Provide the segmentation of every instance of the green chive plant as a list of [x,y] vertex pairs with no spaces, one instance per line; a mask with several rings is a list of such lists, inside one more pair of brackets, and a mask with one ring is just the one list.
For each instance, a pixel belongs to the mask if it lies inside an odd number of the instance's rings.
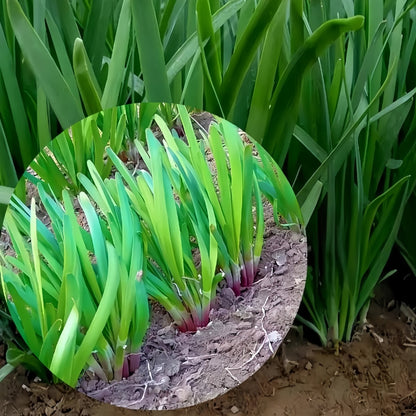
[[[173,163],[180,169],[188,190],[195,186],[192,180],[201,185],[215,213],[217,225],[213,230],[221,249],[219,253],[219,265],[230,287],[239,295],[242,287],[247,287],[251,285],[257,272],[257,268],[263,244],[264,223],[263,204],[261,189],[270,190],[269,198],[274,205],[275,211],[298,224],[302,222],[302,217],[292,190],[282,172],[272,163],[264,149],[251,143],[245,143],[239,133],[237,127],[223,119],[218,119],[217,123],[212,124],[206,135],[201,130],[202,138],[198,143],[189,115],[183,106],[178,106],[180,118],[189,147],[185,148],[180,139],[174,137],[160,119],[156,119],[168,146],[168,151]],[[255,149],[261,157],[256,159],[253,155]],[[190,165],[195,171],[190,179]],[[212,162],[208,161],[207,154],[211,154]],[[181,188],[177,186],[176,191],[181,195]],[[254,216],[252,210],[255,205]]]
[[[298,142],[288,154],[286,162],[288,177],[296,178],[299,201],[303,206],[314,187],[318,187],[318,205],[308,224],[309,240],[311,245],[310,270],[305,290],[304,303],[299,319],[316,332],[324,345],[339,345],[339,341],[350,341],[357,323],[364,323],[374,289],[380,281],[393,274],[395,270],[384,270],[397,235],[408,198],[415,189],[415,169],[414,136],[408,128],[414,124],[414,99],[416,83],[403,75],[409,72],[412,52],[415,48],[416,30],[413,20],[416,1],[383,2],[378,0],[369,2],[345,2],[336,9],[329,3],[324,7],[311,3],[307,11],[310,32],[336,13],[349,16],[355,13],[365,14],[367,28],[349,35],[347,39],[341,39],[315,66],[306,79],[303,87],[299,120],[294,132]],[[407,222],[402,224],[407,229],[411,223]]]
[[[240,294],[241,286],[246,287],[252,284],[256,273],[262,247],[264,227],[263,208],[260,192],[254,172],[253,146],[244,144],[236,127],[223,120],[218,126],[212,125],[207,136],[202,141],[202,148],[198,142],[190,119],[184,107],[180,107],[179,111],[189,148],[181,150],[179,139],[175,139],[160,120],[158,124],[164,133],[164,137],[169,147],[169,155],[180,170],[186,186],[186,191],[193,195],[192,186],[196,186],[195,182],[202,185],[203,193],[199,192],[199,198],[206,197],[215,214],[216,222],[210,226],[220,247],[218,264],[224,274],[228,284],[236,294]],[[212,167],[208,161],[205,152],[211,152],[213,159]],[[256,207],[256,217],[254,220],[252,212],[253,200]],[[181,189],[177,189],[184,201],[186,197]],[[192,211],[197,205],[193,203]],[[194,173],[189,167],[193,167]]]
[[17,366],[22,365],[33,373],[38,375],[43,381],[52,381],[52,376],[49,371],[31,351],[27,351],[27,347],[21,336],[17,331],[10,314],[6,312],[8,306],[1,304],[0,319],[0,338],[5,345],[7,345],[6,357],[6,363],[0,369],[0,382],[4,380]]
[[[107,200],[107,211],[101,216],[97,214],[94,205],[84,192],[79,195],[78,202],[82,210],[76,209],[67,190],[62,193],[63,204],[52,198],[41,183],[38,187],[40,199],[51,221],[50,230],[36,216],[36,205],[33,199],[29,210],[19,199],[14,199],[6,214],[5,225],[13,244],[15,256],[7,256],[0,270],[6,301],[13,319],[20,333],[31,350],[54,375],[71,386],[75,385],[82,371],[88,369],[104,380],[119,379],[128,375],[137,368],[139,360],[137,355],[147,328],[149,316],[147,296],[142,278],[145,265],[139,220],[130,209],[129,201],[125,197],[123,182],[119,179],[116,183],[117,203]],[[84,229],[78,222],[81,212],[85,218]]]
[[[198,219],[192,219],[192,236],[189,229],[190,225],[182,205],[176,202],[166,164],[162,162],[166,155],[165,150],[148,129],[148,171],[142,171],[134,180],[125,166],[110,149],[107,150],[130,188],[129,196],[133,207],[142,219],[143,238],[150,259],[144,278],[145,285],[150,296],[162,304],[170,314],[179,328],[184,331],[195,331],[199,327],[205,326],[209,320],[209,311],[216,292],[217,284],[222,276],[215,271],[218,249],[209,227],[215,219],[209,205],[203,206]],[[84,176],[79,177],[90,194],[94,196],[100,209],[106,204],[105,197],[114,187],[114,180],[101,181],[95,174],[95,185]],[[195,245],[200,253],[200,268],[195,263],[191,238],[196,235]],[[90,170],[95,171],[94,165],[90,164]]]

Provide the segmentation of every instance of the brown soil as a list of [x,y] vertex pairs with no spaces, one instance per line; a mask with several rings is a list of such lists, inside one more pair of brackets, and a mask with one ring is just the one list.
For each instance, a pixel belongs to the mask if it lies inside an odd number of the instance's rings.
[[[289,333],[276,356],[270,360],[252,377],[238,387],[213,400],[190,408],[157,412],[161,415],[215,416],[242,415],[286,416],[295,415],[315,416],[322,415],[397,415],[408,416],[416,414],[416,346],[414,328],[407,322],[408,318],[396,306],[391,312],[374,303],[370,310],[367,326],[352,343],[342,345],[339,355],[308,342],[293,328]],[[33,382],[20,370],[8,376],[0,386],[0,415],[97,416],[115,415],[126,416],[156,414],[149,411],[136,411],[119,408],[96,401],[78,392],[61,385],[51,386]]]

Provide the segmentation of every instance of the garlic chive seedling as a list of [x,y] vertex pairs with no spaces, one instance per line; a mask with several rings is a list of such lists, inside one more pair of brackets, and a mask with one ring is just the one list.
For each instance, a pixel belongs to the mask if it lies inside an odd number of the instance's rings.
[[[250,286],[253,282],[256,275],[262,249],[265,226],[263,207],[267,199],[272,205],[277,225],[293,226],[298,229],[303,223],[302,215],[294,193],[288,181],[279,167],[267,152],[257,143],[251,140],[243,140],[236,126],[223,119],[218,118],[216,123],[211,124],[208,133],[201,132],[202,140],[198,141],[189,115],[184,106],[177,106],[189,146],[185,146],[182,140],[173,136],[168,130],[160,118],[154,117],[163,133],[173,165],[183,170],[184,159],[193,168],[194,182],[199,184],[214,211],[217,226],[212,230],[219,245],[218,266],[224,273],[227,283],[238,296],[242,288]],[[190,176],[182,173],[183,181],[191,188]]]
[[[147,165],[148,171],[141,170],[134,179],[111,149],[107,149],[108,154],[130,188],[128,191],[133,207],[143,220],[143,228],[149,257],[148,270],[144,279],[149,295],[163,305],[182,331],[194,331],[199,327],[205,326],[209,321],[209,314],[221,274],[216,272],[218,246],[212,232],[215,227],[215,216],[208,200],[198,201],[190,194],[191,204],[199,203],[194,215],[190,217],[185,205],[176,200],[171,181],[178,175],[170,165],[164,148],[154,136],[151,131],[147,129],[147,140],[148,152],[137,142],[139,152]],[[199,255],[199,266],[194,258],[196,250]]]
[[[213,230],[214,235],[219,245],[218,266],[225,276],[228,285],[238,296],[242,288],[250,286],[254,280],[263,244],[264,222],[263,206],[260,191],[254,169],[255,161],[253,154],[253,145],[244,143],[239,135],[237,127],[224,120],[219,120],[218,124],[212,124],[207,135],[198,143],[189,115],[183,105],[179,111],[189,145],[189,149],[185,150],[180,141],[176,139],[164,128],[161,120],[157,118],[160,127],[169,146],[170,153],[175,155],[175,164],[177,164],[181,152],[186,155],[189,165],[193,167],[194,180],[201,184],[204,196],[208,201],[214,212],[217,225]],[[211,153],[213,161],[209,163],[207,154]],[[190,187],[189,179],[185,179]],[[253,216],[253,207],[255,212]]]
[[[96,241],[100,242],[101,247],[96,247],[101,254],[103,239],[111,241],[115,248],[120,259],[120,283],[116,306],[110,315],[111,337],[115,346],[115,378],[119,379],[135,371],[138,365],[138,353],[148,325],[149,315],[149,310],[144,282],[142,280],[146,266],[140,221],[136,214],[130,208],[130,204],[121,178],[118,174],[114,182],[114,187],[111,194],[106,188],[94,164],[89,160],[88,167],[93,183],[85,175],[80,174],[79,179],[94,202],[95,208],[86,197],[79,201],[88,219],[91,218],[94,223],[98,216],[94,211],[98,210],[107,226],[104,230],[106,234],[102,238],[99,227],[97,229],[98,235]],[[99,269],[105,270],[105,261],[100,265],[97,257],[97,265]],[[94,242],[95,230],[91,229],[91,236]]]
[[[79,199],[89,231],[79,225],[73,203],[67,191],[63,191],[63,205],[49,195],[40,183],[39,195],[51,221],[51,229],[47,228],[36,216],[36,207],[33,199],[30,210],[15,198],[6,214],[5,225],[10,236],[16,256],[5,256],[6,264],[1,267],[2,287],[14,322],[33,353],[59,378],[71,386],[75,386],[82,371],[88,369],[104,380],[119,379],[137,368],[137,355],[148,324],[148,301],[141,275],[143,268],[143,249],[140,234],[140,222],[131,210],[126,200],[121,197],[117,206],[109,201],[110,212],[107,217],[100,217],[85,192],[80,194]],[[118,193],[123,186],[119,180]]]

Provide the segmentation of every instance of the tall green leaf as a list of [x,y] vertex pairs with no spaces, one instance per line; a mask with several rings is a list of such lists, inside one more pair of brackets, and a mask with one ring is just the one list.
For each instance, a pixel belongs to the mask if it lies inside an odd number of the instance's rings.
[[235,48],[228,67],[224,75],[220,93],[221,103],[225,116],[229,116],[236,99],[238,92],[258,48],[264,37],[265,33],[269,26],[282,0],[271,1],[265,0],[260,1],[254,12],[254,13]]
[[142,70],[146,93],[145,99],[150,102],[171,102],[171,96],[165,62],[163,49],[154,7],[152,0],[144,0],[140,2],[134,1],[131,3],[136,40],[139,53],[141,70]]
[[338,19],[326,22],[319,28],[306,40],[304,44],[296,53],[279,80],[271,101],[267,126],[268,126],[264,136],[257,138],[277,161],[281,165],[286,157],[294,127],[297,119],[300,99],[301,95],[301,81],[305,73],[324,51],[327,48],[339,37],[344,33],[348,31],[357,30],[363,25],[364,19],[362,16],[357,16],[347,19]]
[[87,55],[82,39],[78,38],[75,41],[74,46],[73,61],[74,71],[78,86],[87,114],[93,114],[102,110],[100,96],[101,98],[101,92],[91,64]]

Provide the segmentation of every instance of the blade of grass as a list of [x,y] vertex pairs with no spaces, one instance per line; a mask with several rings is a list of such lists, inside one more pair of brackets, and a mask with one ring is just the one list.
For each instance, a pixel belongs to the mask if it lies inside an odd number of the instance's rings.
[[[58,26],[53,17],[50,10],[46,10],[46,21],[52,42],[62,74],[74,96],[78,98],[79,94],[76,81],[73,70],[72,61],[72,52],[70,55],[68,52],[65,44],[65,40],[62,36],[61,32],[62,26]],[[80,37],[79,32],[71,44],[71,51],[75,43],[75,39]],[[59,5],[67,3],[67,0],[63,0]],[[66,20],[70,21],[71,20],[68,16]]]
[[[213,27],[211,9],[209,0],[197,0],[196,5],[197,27],[200,46],[204,63],[204,80],[205,78],[204,86],[207,103],[207,106],[215,113],[219,113],[218,93],[222,78],[220,59],[220,46],[217,42]],[[207,39],[207,43],[203,46],[204,39]]]
[[98,307],[88,330],[78,350],[75,354],[73,361],[73,366],[71,378],[69,385],[74,386],[83,367],[85,362],[91,354],[102,332],[113,307],[117,295],[117,291],[120,281],[120,277],[117,268],[118,263],[116,250],[111,244],[107,243],[108,259],[106,278],[106,282],[101,301]]
[[[200,58],[199,53],[195,53],[192,61],[185,66],[186,78],[184,82],[183,89],[179,102],[185,102],[190,106],[194,108],[201,109],[203,108],[203,70]],[[187,19],[186,36],[189,36],[196,32],[196,24],[195,20],[196,12],[196,0],[192,0],[188,2]]]
[[268,122],[268,126],[264,138],[258,138],[269,153],[277,160],[279,164],[282,164],[286,157],[294,127],[297,119],[301,92],[301,83],[298,81],[303,78],[304,74],[317,59],[322,52],[346,31],[358,30],[363,24],[363,16],[357,16],[349,19],[336,19],[325,23],[312,34],[305,42],[292,59],[279,81],[272,98]]
[[369,111],[381,95],[385,87],[389,81],[390,72],[386,78],[386,79],[373,99],[364,110],[359,110],[360,114],[355,116],[349,127],[345,129],[344,133],[336,145],[319,167],[307,181],[302,188],[297,194],[297,197],[301,204],[303,203],[318,179],[323,183],[325,183],[327,179],[327,174],[326,170],[329,164],[336,160],[336,166],[340,167],[347,156],[352,147],[353,132],[357,130],[361,126]]
[[281,36],[286,20],[288,0],[283,0],[280,5],[271,23],[266,35],[259,63],[256,81],[250,105],[250,109],[245,130],[249,134],[255,138],[260,138],[264,137],[264,130],[266,126],[268,108],[272,94],[279,62],[280,53],[282,48],[283,37]]
[[61,28],[66,45],[68,51],[72,50],[75,40],[75,39],[80,37],[80,33],[77,24],[75,15],[71,6],[70,0],[64,0],[57,2],[53,2],[55,7],[57,11],[56,15],[57,23],[56,21],[58,27]]
[[[172,57],[168,62],[166,66],[166,71],[169,83],[177,75],[194,56],[198,49],[198,37],[196,32],[190,35],[183,45]],[[238,12],[245,3],[245,0],[230,0],[212,16],[212,23],[214,32],[220,29],[234,14]]]
[[74,386],[75,384],[72,380],[67,378],[67,374],[72,374],[74,363],[73,359],[75,351],[77,333],[79,321],[79,312],[74,304],[57,342],[49,368],[55,375],[64,381],[70,383]]
[[[14,146],[17,146],[16,157],[21,160],[17,163],[21,168],[25,168],[30,162],[36,152],[36,142],[32,139],[27,119],[25,115],[26,111],[16,75],[12,56],[8,47],[2,26],[0,24],[0,69],[3,79],[7,80],[4,85],[8,96],[8,102],[13,119],[15,132],[16,132]],[[1,133],[4,134],[3,127]]]
[[42,337],[45,337],[46,333],[47,324],[46,323],[46,316],[44,308],[44,303],[42,291],[42,278],[40,270],[40,260],[39,255],[37,234],[36,219],[36,206],[35,201],[32,197],[31,206],[31,212],[30,231],[32,254],[34,269],[34,273],[30,275],[31,284],[34,291],[35,291],[37,303],[37,307],[40,312],[39,319],[40,317],[40,325]]
[[91,60],[92,70],[93,73],[98,75],[101,71],[102,65],[102,57],[107,55],[106,51],[107,47],[106,43],[108,31],[113,13],[115,12],[113,0],[103,0],[99,1],[95,1],[91,2],[87,22],[84,28],[83,39],[87,53]]

